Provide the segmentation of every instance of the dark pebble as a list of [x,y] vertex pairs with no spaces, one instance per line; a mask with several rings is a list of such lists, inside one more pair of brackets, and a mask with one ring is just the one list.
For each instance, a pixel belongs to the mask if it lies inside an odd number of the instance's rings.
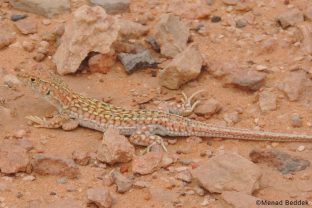
[[11,16],[11,20],[15,22],[20,20],[23,19],[24,19],[28,16],[24,14],[14,14],[12,15]]
[[216,23],[221,21],[221,17],[219,16],[212,16],[211,18],[211,22]]

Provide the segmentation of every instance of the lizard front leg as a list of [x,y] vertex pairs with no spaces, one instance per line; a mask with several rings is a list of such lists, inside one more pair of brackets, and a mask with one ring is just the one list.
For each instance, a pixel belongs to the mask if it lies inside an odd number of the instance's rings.
[[152,146],[157,145],[155,144],[160,144],[165,151],[167,152],[167,149],[162,138],[160,136],[153,134],[153,129],[154,128],[145,126],[138,129],[129,137],[129,141],[134,144],[137,145],[143,146],[147,146],[147,147],[146,151],[149,152]]
[[180,106],[174,107],[169,109],[169,113],[170,113],[182,116],[189,116],[200,102],[201,101],[197,100],[194,102],[192,102],[193,98],[200,93],[204,91],[205,90],[199,90],[192,94],[191,94],[188,98],[184,92],[182,92],[182,96],[183,96],[181,99],[182,104]]
[[27,116],[26,118],[36,124],[33,125],[38,128],[58,128],[62,127],[62,129],[67,131],[72,130],[78,127],[79,123],[77,120],[71,119],[68,115],[60,113],[55,115],[52,118],[48,119],[44,118],[40,118],[36,116]]

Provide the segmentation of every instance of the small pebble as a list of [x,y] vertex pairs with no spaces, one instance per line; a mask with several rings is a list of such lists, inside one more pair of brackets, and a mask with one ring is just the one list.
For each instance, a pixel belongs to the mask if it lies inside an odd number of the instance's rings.
[[295,113],[291,115],[291,123],[292,127],[301,127],[303,123],[300,115],[296,113]]
[[27,181],[34,181],[36,178],[33,176],[31,175],[30,175],[23,177],[22,180]]
[[221,17],[219,16],[212,16],[211,18],[211,22],[216,23],[221,21]]
[[59,178],[56,180],[58,184],[66,184],[67,182],[67,178],[66,177],[63,177]]
[[300,145],[297,149],[298,152],[301,152],[305,150],[305,146],[304,145]]

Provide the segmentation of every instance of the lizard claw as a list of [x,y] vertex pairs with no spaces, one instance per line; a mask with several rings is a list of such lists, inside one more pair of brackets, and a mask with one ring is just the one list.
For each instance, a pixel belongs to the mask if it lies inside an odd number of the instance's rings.
[[193,104],[192,102],[195,96],[204,91],[206,90],[199,90],[197,91],[189,96],[189,98],[184,92],[180,92],[182,93],[181,103],[182,101],[182,106],[177,109],[170,109],[170,113],[178,114],[179,115],[186,116],[190,115],[193,111],[198,105],[200,102],[200,100],[196,100]]
[[26,116],[25,118],[33,122],[34,124],[33,126],[37,128],[43,128],[45,127],[44,123],[45,125],[45,119],[42,119],[37,116]]

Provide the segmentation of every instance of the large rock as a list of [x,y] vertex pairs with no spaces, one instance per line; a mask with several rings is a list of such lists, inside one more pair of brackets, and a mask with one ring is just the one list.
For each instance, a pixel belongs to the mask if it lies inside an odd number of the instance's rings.
[[[6,174],[11,174],[19,172],[24,172],[28,169],[30,162],[29,157],[27,153],[28,150],[26,146],[25,146],[19,142],[5,141],[3,141],[0,145],[0,172]],[[21,140],[16,140],[19,141]]]
[[[260,200],[266,201],[263,199],[257,198],[253,196],[243,193],[234,191],[226,191],[221,194],[221,198],[228,204],[232,206],[230,207],[237,208],[258,208],[260,204],[258,204]],[[267,207],[272,208],[273,206],[268,205],[264,206]]]
[[287,75],[280,84],[279,87],[279,89],[285,93],[289,101],[296,101],[298,100],[303,89],[305,83],[307,79],[307,76],[305,72],[301,71],[295,71],[287,74]]
[[198,46],[192,45],[187,48],[181,53],[176,56],[175,57],[159,74],[159,79],[160,85],[166,87],[170,89],[177,89],[182,85],[187,82],[196,78],[200,74],[203,61],[201,54],[197,47]]
[[70,159],[59,157],[41,154],[37,154],[39,155],[35,155],[32,161],[32,165],[33,169],[34,172],[43,175],[50,175],[65,176],[69,178],[77,178],[80,174],[79,168],[77,166],[72,159]]
[[130,0],[90,0],[91,3],[95,5],[102,6],[108,14],[115,14],[124,12],[129,10]]
[[70,9],[70,1],[68,0],[52,0],[54,1],[48,0],[9,0],[10,3],[14,8],[33,13],[41,15],[48,17],[51,17],[55,15],[60,14]]
[[226,78],[227,80],[227,84],[235,86],[241,88],[241,89],[250,90],[254,91],[259,89],[264,85],[266,77],[266,75],[265,73],[252,70],[248,69],[247,70],[237,69],[237,70],[230,73],[229,74]]
[[65,32],[61,39],[61,43],[57,49],[55,55],[53,56],[53,60],[56,64],[58,73],[63,74],[73,73],[77,71],[82,61],[87,57],[90,52],[97,52],[103,54],[109,53],[111,50],[111,46],[113,42],[117,39],[119,29],[119,25],[114,17],[107,15],[105,11],[102,7],[97,6],[95,7],[91,7],[84,5],[75,11],[70,19],[66,24],[65,28]]
[[259,188],[259,180],[262,174],[260,168],[254,164],[250,161],[239,155],[235,154],[225,154],[216,156],[209,160],[202,162],[199,167],[191,171],[193,176],[199,183],[204,188],[208,191],[214,193],[221,193],[225,191],[237,191],[245,193],[250,194]]
[[187,46],[187,41],[189,37],[189,29],[179,18],[179,17],[167,14],[165,14],[160,17],[160,19],[155,28],[155,33],[154,35],[157,42],[160,46],[161,50],[161,54],[162,54],[169,57],[173,57],[184,50]]
[[280,23],[281,27],[285,29],[286,28],[290,26],[293,26],[299,23],[304,21],[304,17],[302,12],[298,9],[297,8],[293,8],[286,11],[277,16],[277,21]]
[[9,24],[2,22],[0,22],[0,29],[1,27],[0,34],[0,50],[14,42],[16,39],[16,34],[13,29],[9,26]]
[[111,195],[109,191],[105,188],[100,188],[100,187],[98,188],[91,188],[87,190],[87,194],[88,202],[89,205],[96,205],[96,207],[101,208],[107,208],[111,207],[112,203],[113,200]]
[[305,51],[310,55],[312,54],[312,23],[306,22],[304,22],[300,24],[299,23],[298,27],[300,30],[302,34],[303,39],[302,40],[302,46]]
[[135,149],[133,145],[131,145],[127,138],[124,136],[119,134],[119,131],[116,129],[111,128],[107,129],[103,136],[103,139],[101,144],[98,148],[97,153],[97,159],[103,162],[111,164],[126,162],[129,162],[133,158],[135,151]]

